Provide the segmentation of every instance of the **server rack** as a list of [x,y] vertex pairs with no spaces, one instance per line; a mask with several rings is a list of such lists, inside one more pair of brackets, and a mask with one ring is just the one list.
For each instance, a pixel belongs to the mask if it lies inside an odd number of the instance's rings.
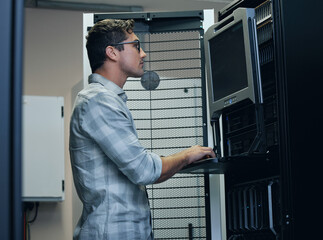
[[[238,168],[233,168],[225,173],[226,191],[226,197],[227,235],[228,239],[280,239],[282,219],[281,212],[282,207],[281,200],[281,174],[280,167],[281,157],[279,154],[279,129],[277,75],[275,66],[276,62],[274,26],[275,21],[273,11],[275,2],[269,0],[265,1],[236,1],[219,12],[219,20],[223,19],[235,9],[239,7],[243,7],[254,8],[256,16],[259,57],[261,72],[266,146],[266,156],[248,162],[248,158],[240,160],[245,162]],[[254,104],[243,102],[224,109],[222,117],[223,135],[223,148],[224,156],[238,156],[243,154],[248,151],[256,135],[256,125],[255,108]]]
[[255,135],[255,125],[254,106],[243,103],[234,105],[224,110],[222,118],[223,134],[223,150],[227,160],[223,162],[208,162],[188,168],[184,171],[212,173],[225,173],[226,203],[226,225],[227,239],[233,240],[248,239],[281,239],[285,240],[304,239],[319,239],[321,235],[319,223],[313,219],[316,215],[320,217],[322,198],[319,193],[321,171],[319,167],[321,156],[320,146],[322,133],[322,116],[320,112],[321,106],[319,98],[321,90],[317,87],[321,79],[322,57],[322,22],[319,13],[323,3],[316,1],[311,3],[298,2],[287,0],[236,0],[223,9],[218,14],[218,19],[222,20],[239,7],[254,8],[256,12],[258,40],[264,103],[264,118],[266,129],[266,137],[267,149],[264,158],[254,159],[247,157],[236,158],[247,151]]

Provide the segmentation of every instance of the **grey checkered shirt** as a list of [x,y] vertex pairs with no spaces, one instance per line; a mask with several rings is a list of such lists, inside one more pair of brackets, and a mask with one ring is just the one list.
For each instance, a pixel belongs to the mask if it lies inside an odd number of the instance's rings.
[[160,156],[149,152],[140,144],[131,114],[126,104],[127,97],[124,91],[114,83],[97,74],[91,74],[89,78],[89,85],[79,93],[76,99],[70,123],[70,153],[74,182],[79,197],[83,204],[83,211],[74,233],[74,239],[83,240],[101,240],[105,239],[118,240],[135,239],[146,240],[151,238],[150,210],[145,185],[152,184],[160,177],[162,166]]

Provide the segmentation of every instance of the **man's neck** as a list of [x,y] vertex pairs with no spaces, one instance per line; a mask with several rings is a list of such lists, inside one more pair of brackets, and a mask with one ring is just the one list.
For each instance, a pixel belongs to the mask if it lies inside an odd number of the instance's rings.
[[102,67],[95,71],[95,73],[100,75],[109,80],[113,82],[121,88],[123,88],[124,85],[126,81],[126,79],[124,79],[124,77],[119,76],[122,75],[114,71],[107,71]]

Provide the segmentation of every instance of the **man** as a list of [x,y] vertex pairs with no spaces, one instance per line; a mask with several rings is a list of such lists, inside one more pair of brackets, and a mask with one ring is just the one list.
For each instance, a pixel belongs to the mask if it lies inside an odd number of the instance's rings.
[[173,155],[164,157],[146,151],[139,142],[132,117],[126,105],[127,96],[122,89],[128,77],[139,77],[143,75],[143,65],[146,54],[140,47],[140,43],[133,31],[134,24],[133,20],[103,20],[94,25],[88,34],[86,46],[91,67],[93,72],[89,77],[89,85],[79,93],[76,99],[70,125],[70,152],[74,181],[78,195],[83,204],[83,212],[74,234],[74,239],[86,240],[107,239],[117,240],[136,239],[144,240],[153,239],[148,201],[145,185],[162,182],[168,179],[185,166],[207,156],[214,156],[212,149],[207,147],[195,146]]

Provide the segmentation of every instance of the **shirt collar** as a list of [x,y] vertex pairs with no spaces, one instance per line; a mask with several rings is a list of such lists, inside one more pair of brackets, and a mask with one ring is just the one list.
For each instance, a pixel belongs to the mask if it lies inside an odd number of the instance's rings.
[[123,89],[121,88],[113,82],[107,79],[101,75],[96,73],[92,73],[94,74],[89,75],[88,80],[89,84],[92,83],[98,83],[105,87],[107,89],[114,92],[115,93],[122,98],[125,103],[127,100],[127,96]]

